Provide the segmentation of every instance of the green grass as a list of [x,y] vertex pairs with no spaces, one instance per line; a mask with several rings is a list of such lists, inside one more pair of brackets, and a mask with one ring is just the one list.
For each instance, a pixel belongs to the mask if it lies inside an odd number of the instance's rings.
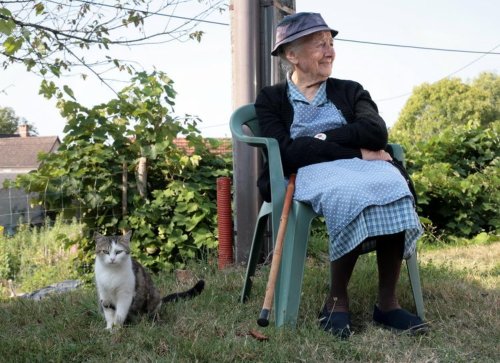
[[[238,302],[245,271],[243,267],[236,266],[220,271],[215,262],[192,265],[188,267],[197,277],[206,279],[206,290],[193,300],[164,305],[160,322],[153,322],[146,319],[113,333],[104,330],[105,320],[98,314],[94,286],[88,286],[73,292],[54,296],[38,302],[17,298],[3,298],[0,302],[0,355],[2,362],[297,362],[500,362],[498,346],[500,339],[500,323],[498,317],[500,279],[499,274],[500,242],[483,245],[471,245],[421,251],[419,257],[427,320],[431,322],[432,329],[428,335],[415,337],[399,335],[372,325],[370,321],[372,308],[376,297],[376,267],[374,254],[363,255],[358,262],[350,285],[351,305],[355,334],[347,341],[341,341],[319,330],[317,326],[316,317],[328,288],[328,263],[324,254],[315,250],[307,263],[297,329],[268,327],[262,329],[255,324],[262,304],[269,267],[259,269],[255,278],[251,297],[246,305]],[[177,279],[174,273],[156,276],[159,288],[166,293],[186,288],[191,284]],[[400,303],[413,310],[411,290],[404,270],[399,288]],[[256,340],[251,334],[254,330],[268,337],[265,341]]]

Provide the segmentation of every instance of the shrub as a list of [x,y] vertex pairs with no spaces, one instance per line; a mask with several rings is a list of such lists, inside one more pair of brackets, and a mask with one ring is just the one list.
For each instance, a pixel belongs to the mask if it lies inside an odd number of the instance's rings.
[[76,255],[69,249],[73,244],[78,242],[82,238],[83,225],[74,221],[70,223],[63,223],[61,219],[57,219],[53,225],[42,227],[30,227],[22,225],[14,236],[10,237],[0,235],[0,278],[3,287],[2,295],[10,294],[7,288],[7,280],[11,280],[17,291],[29,292],[60,281],[77,278],[77,270],[73,259]]
[[[122,90],[116,98],[106,103],[89,108],[83,106],[72,100],[59,100],[60,111],[68,120],[65,130],[66,135],[57,153],[43,156],[41,166],[37,172],[19,177],[16,183],[40,194],[41,202],[47,209],[62,212],[66,217],[76,215],[88,226],[80,244],[82,269],[88,271],[93,260],[94,248],[92,237],[94,230],[107,234],[117,234],[126,229],[133,229],[132,246],[138,259],[153,270],[168,269],[182,265],[185,261],[217,246],[215,193],[217,176],[230,176],[231,159],[211,152],[218,142],[202,138],[197,127],[198,119],[187,114],[185,118],[172,117],[175,93],[172,81],[160,71],[149,74],[142,72],[134,76],[130,85]],[[143,182],[138,175],[139,164],[146,162],[147,182]],[[176,145],[175,139],[180,136],[184,137],[191,152]],[[61,211],[61,205],[67,206]]]
[[431,221],[438,230],[445,233],[463,237],[471,237],[482,232],[494,233],[498,229],[500,222],[498,211],[500,203],[500,155],[499,151],[500,105],[500,77],[489,74],[483,74],[471,84],[465,84],[457,79],[441,81],[431,85],[425,84],[417,88],[406,104],[397,123],[390,131],[390,139],[400,143],[406,148],[407,165],[414,182],[418,194],[420,214]]

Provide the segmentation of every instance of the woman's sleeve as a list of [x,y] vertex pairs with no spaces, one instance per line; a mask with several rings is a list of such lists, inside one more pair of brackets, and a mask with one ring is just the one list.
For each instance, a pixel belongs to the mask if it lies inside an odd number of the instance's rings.
[[386,125],[379,113],[376,105],[372,99],[368,91],[364,90],[360,84],[350,81],[351,87],[344,88],[346,99],[353,113],[353,117],[351,122],[339,128],[324,132],[327,136],[326,141],[331,142],[350,147],[363,148],[374,150],[379,150],[384,149],[388,141],[388,133]]
[[270,88],[265,88],[258,94],[255,104],[256,111],[262,136],[267,137],[274,138],[278,141],[285,174],[296,172],[298,168],[308,165],[322,162],[348,158],[361,157],[361,153],[359,148],[340,145],[334,141],[330,142],[326,142],[312,137],[299,137],[293,140],[290,136],[289,124],[283,114],[284,105],[272,95]]

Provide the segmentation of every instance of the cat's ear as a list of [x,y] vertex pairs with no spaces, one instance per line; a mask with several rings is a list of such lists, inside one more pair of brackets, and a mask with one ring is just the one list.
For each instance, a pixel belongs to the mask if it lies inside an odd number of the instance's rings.
[[95,243],[96,252],[97,252],[105,245],[106,241],[106,240],[105,236],[100,234],[99,232],[95,231],[93,236],[93,240]]
[[124,241],[128,243],[130,243],[131,238],[132,234],[132,232],[130,229],[127,233],[122,236],[122,241]]
[[94,241],[98,242],[100,239],[104,237],[104,236],[99,233],[100,232],[95,231],[93,237]]

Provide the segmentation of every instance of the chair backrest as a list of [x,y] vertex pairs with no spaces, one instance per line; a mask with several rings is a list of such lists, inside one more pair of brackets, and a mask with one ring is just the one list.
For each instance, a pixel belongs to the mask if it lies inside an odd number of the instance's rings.
[[[253,104],[247,104],[236,109],[231,116],[230,121],[230,127],[233,137],[237,140],[252,146],[259,147],[262,152],[263,157],[268,166],[271,192],[272,196],[272,202],[265,205],[272,210],[271,216],[273,228],[273,242],[275,239],[275,235],[279,221],[285,194],[285,182],[278,143],[276,139],[261,137],[257,118]],[[252,134],[248,136],[248,130],[244,130],[246,125]]]
[[244,126],[248,127],[252,133],[251,137],[252,136],[260,136],[260,130],[257,117],[255,111],[254,104],[246,104],[236,109],[231,116],[230,123],[230,129],[233,135],[238,139],[244,137]]
[[[230,121],[230,129],[234,138],[251,146],[258,147],[260,148],[264,160],[274,172],[272,176],[272,179],[283,181],[284,180],[280,154],[278,144],[276,139],[261,137],[260,133],[260,129],[254,106],[253,104],[246,104],[235,110],[231,116]],[[284,187],[278,186],[274,190],[284,194]],[[248,130],[249,130],[251,134],[250,136]]]
[[[260,137],[260,128],[253,104],[247,104],[235,110],[231,117],[230,124],[230,128],[233,135],[239,140],[247,143],[250,145],[259,147],[266,162],[267,156],[263,148],[264,145],[249,142],[248,137]],[[249,130],[250,134],[246,131]]]

